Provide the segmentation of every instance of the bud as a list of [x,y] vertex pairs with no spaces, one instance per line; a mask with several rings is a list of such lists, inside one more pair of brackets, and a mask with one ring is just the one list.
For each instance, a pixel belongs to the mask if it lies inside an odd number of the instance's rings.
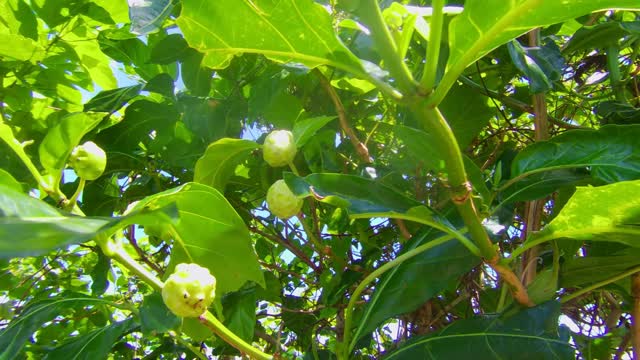
[[197,317],[203,314],[211,304],[215,298],[216,278],[210,274],[208,269],[195,264],[182,263],[177,265],[173,273],[167,279],[164,284],[162,291],[162,297],[165,304],[175,315],[183,317]]
[[297,197],[295,195],[288,187],[284,180],[279,180],[272,184],[267,193],[266,200],[269,211],[276,216],[282,219],[287,219],[299,213],[303,205],[303,201]]
[[94,180],[102,175],[106,167],[106,154],[101,148],[91,141],[88,141],[81,145],[75,147],[72,152],[69,158],[69,164],[80,178],[87,180]]
[[270,166],[275,167],[284,166],[292,162],[295,157],[297,150],[293,135],[290,131],[284,130],[275,130],[268,134],[264,141],[263,152],[264,159]]

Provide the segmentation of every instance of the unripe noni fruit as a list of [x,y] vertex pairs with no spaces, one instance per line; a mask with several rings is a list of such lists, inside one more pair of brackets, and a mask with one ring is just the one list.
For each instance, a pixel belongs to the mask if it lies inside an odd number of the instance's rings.
[[209,270],[196,264],[181,263],[177,265],[173,273],[167,279],[162,290],[162,297],[165,304],[175,315],[183,317],[197,317],[203,314],[211,304],[215,298],[216,278],[210,274]]
[[295,157],[297,150],[293,135],[290,131],[284,130],[275,130],[268,134],[264,141],[263,152],[264,159],[270,166],[275,167],[284,166],[292,162]]
[[283,219],[287,219],[299,213],[303,205],[303,201],[297,197],[295,195],[288,187],[284,180],[277,180],[268,190],[266,198],[267,205],[270,212],[279,218]]
[[75,147],[72,152],[69,158],[69,164],[80,178],[87,180],[94,180],[102,175],[106,167],[106,154],[99,146],[92,142],[88,141],[81,145]]

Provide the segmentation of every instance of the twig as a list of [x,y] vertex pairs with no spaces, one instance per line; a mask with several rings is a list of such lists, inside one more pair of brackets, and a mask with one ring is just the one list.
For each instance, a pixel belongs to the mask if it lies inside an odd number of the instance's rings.
[[319,273],[323,270],[317,265],[305,254],[298,248],[286,240],[274,235],[264,232],[253,226],[250,226],[249,230],[270,240],[286,248],[299,258],[302,261],[312,268],[315,272]]
[[319,79],[321,85],[328,94],[332,100],[336,109],[341,127],[344,132],[350,140],[356,151],[364,163],[371,163],[371,159],[367,147],[359,139],[353,130],[349,125],[344,107],[340,98],[325,76],[318,70],[314,68],[314,72]]
[[640,274],[636,273],[631,276],[632,284],[631,286],[632,290],[633,301],[632,318],[631,339],[633,348],[633,359],[639,359],[640,353]]

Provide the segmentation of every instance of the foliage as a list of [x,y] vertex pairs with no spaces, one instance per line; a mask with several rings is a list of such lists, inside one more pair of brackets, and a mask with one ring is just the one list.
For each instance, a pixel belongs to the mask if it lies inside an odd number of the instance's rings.
[[[464,358],[599,359],[634,355],[633,340],[639,337],[640,265],[637,240],[640,235],[640,101],[640,6],[637,0],[431,0],[378,1],[372,0],[149,0],[5,0],[0,7],[0,358],[202,358],[246,355],[252,358],[339,358],[447,359]],[[167,308],[161,295],[164,282],[180,263],[196,264],[215,277],[215,299],[201,316],[181,319]],[[278,186],[269,205],[265,201],[273,183]],[[285,144],[276,143],[277,134],[286,134]],[[179,285],[197,292],[192,283]]]

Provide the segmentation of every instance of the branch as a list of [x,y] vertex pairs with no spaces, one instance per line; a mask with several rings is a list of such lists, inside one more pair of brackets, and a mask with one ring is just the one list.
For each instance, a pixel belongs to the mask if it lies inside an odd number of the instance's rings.
[[344,107],[340,98],[333,87],[328,80],[318,69],[314,69],[314,72],[319,79],[321,85],[333,101],[339,119],[340,125],[343,131],[349,138],[353,146],[364,163],[371,163],[371,159],[367,147],[359,139],[349,124]]
[[250,225],[249,230],[270,240],[284,247],[293,253],[297,257],[318,273],[322,272],[321,267],[317,265],[305,254],[298,248],[289,242],[279,237],[265,232],[260,230],[256,227]]
[[632,320],[631,336],[633,349],[633,359],[639,359],[640,353],[640,273],[636,273],[631,276],[632,284],[631,286],[633,299]]

